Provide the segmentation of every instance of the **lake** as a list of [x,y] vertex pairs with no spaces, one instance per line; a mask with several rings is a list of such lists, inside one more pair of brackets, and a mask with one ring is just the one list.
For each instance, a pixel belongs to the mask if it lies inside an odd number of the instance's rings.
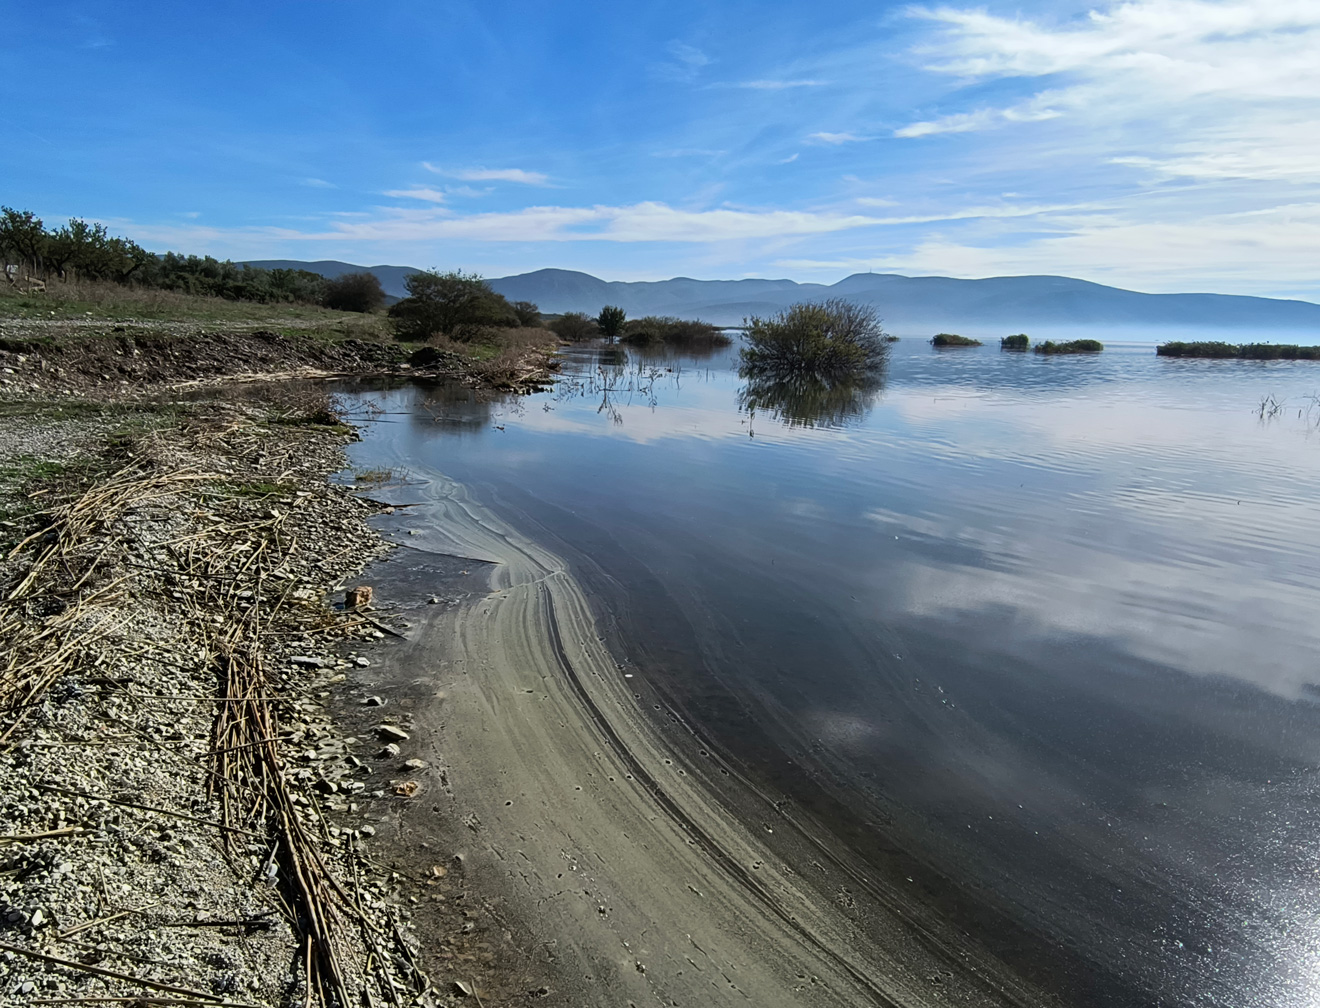
[[[482,397],[456,384],[346,390],[351,409],[380,409],[351,453],[356,466],[392,465],[413,486],[451,480],[510,526],[564,558],[595,612],[602,636],[658,730],[727,766],[767,806],[789,805],[827,841],[833,864],[857,882],[840,897],[846,905],[897,905],[956,974],[960,935],[1025,983],[1067,1005],[1313,1006],[1320,983],[1320,605],[1320,400],[1320,363],[1157,359],[1153,342],[1111,345],[1099,356],[1048,357],[983,348],[938,350],[915,338],[894,343],[883,379],[861,388],[752,387],[739,376],[736,347],[704,356],[571,347],[555,388],[526,397]],[[751,817],[752,798],[728,792],[728,805]]]

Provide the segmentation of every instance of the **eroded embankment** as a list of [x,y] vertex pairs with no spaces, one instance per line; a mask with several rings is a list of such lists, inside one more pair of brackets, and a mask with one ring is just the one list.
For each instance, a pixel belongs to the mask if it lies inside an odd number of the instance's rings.
[[[437,607],[393,656],[384,681],[430,683],[432,700],[416,710],[414,739],[430,740],[428,791],[416,814],[405,813],[397,843],[447,842],[471,876],[504,897],[507,914],[519,918],[523,945],[559,976],[553,1004],[776,1005],[1049,1004],[961,937],[904,919],[912,900],[895,892],[886,908],[852,896],[857,884],[829,856],[830,839],[755,793],[735,797],[742,784],[710,745],[658,731],[631,670],[618,665],[603,642],[589,602],[563,561],[474,501],[464,487],[428,471],[409,512],[408,544],[431,554],[462,557],[489,574],[488,588],[451,607]],[[419,460],[390,457],[388,447],[368,445],[373,460],[418,469]],[[861,880],[873,891],[885,888],[887,880]]]

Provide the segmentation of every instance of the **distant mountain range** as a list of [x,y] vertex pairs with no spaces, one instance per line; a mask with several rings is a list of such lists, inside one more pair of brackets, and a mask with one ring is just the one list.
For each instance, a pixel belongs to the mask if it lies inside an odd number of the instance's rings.
[[[876,305],[890,331],[1028,329],[1032,327],[1093,327],[1236,328],[1320,331],[1320,303],[1223,294],[1146,294],[1061,276],[1017,276],[968,280],[943,277],[910,277],[893,274],[857,273],[831,285],[767,279],[703,280],[684,278],[646,282],[605,281],[586,273],[557,269],[544,269],[490,280],[491,286],[509,299],[532,301],[544,312],[582,311],[594,315],[606,304],[620,305],[632,316],[656,314],[702,319],[721,325],[738,325],[748,315],[765,315],[799,301],[836,297]],[[417,269],[399,266],[358,266],[336,261],[250,261],[249,266],[306,269],[328,277],[366,270],[378,276],[386,292],[394,297],[405,296],[404,279]]]

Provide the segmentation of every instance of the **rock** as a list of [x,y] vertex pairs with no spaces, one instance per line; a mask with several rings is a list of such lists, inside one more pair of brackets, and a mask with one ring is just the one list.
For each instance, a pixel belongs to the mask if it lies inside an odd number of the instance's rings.
[[400,742],[409,740],[409,734],[396,725],[382,724],[377,727],[377,734],[383,740],[389,742]]
[[375,828],[370,825],[363,825],[358,831],[360,835],[369,836],[374,836],[376,832]]
[[372,695],[365,698],[361,701],[362,705],[369,706],[383,706],[385,703],[384,699],[377,695]]
[[378,755],[381,758],[395,758],[401,754],[400,747],[396,744],[390,743],[383,748]]
[[424,760],[418,759],[410,759],[403,764],[405,768],[416,770],[425,769],[428,765]]
[[412,797],[416,795],[420,789],[420,785],[415,781],[406,781],[397,785],[394,790],[396,794],[405,797]]
[[301,655],[295,655],[290,657],[289,661],[296,666],[311,668],[321,668],[327,664],[323,659],[311,656]]
[[434,605],[439,604],[441,600],[435,596],[430,596],[428,600],[427,604]]
[[360,656],[354,659],[355,664],[360,667],[367,667],[370,665],[370,661],[366,658]]

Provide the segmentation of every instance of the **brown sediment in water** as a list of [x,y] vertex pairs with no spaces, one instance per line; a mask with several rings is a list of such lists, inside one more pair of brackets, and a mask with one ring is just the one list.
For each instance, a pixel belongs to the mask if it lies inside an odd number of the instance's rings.
[[421,572],[382,586],[388,600],[416,602],[428,567],[451,573],[441,604],[414,610],[424,616],[403,645],[390,645],[383,677],[372,677],[373,687],[411,707],[412,740],[425,763],[418,800],[396,806],[395,829],[384,833],[393,858],[416,865],[429,858],[460,871],[472,894],[485,893],[484,918],[501,953],[522,959],[513,975],[547,977],[537,992],[550,1004],[670,1003],[796,1005],[1054,1004],[960,932],[941,923],[895,880],[861,878],[832,849],[832,840],[790,805],[768,799],[694,736],[659,730],[635,677],[646,672],[621,668],[603,641],[590,601],[562,559],[488,512],[459,484],[439,479],[420,490],[419,506],[408,510],[406,563]]

